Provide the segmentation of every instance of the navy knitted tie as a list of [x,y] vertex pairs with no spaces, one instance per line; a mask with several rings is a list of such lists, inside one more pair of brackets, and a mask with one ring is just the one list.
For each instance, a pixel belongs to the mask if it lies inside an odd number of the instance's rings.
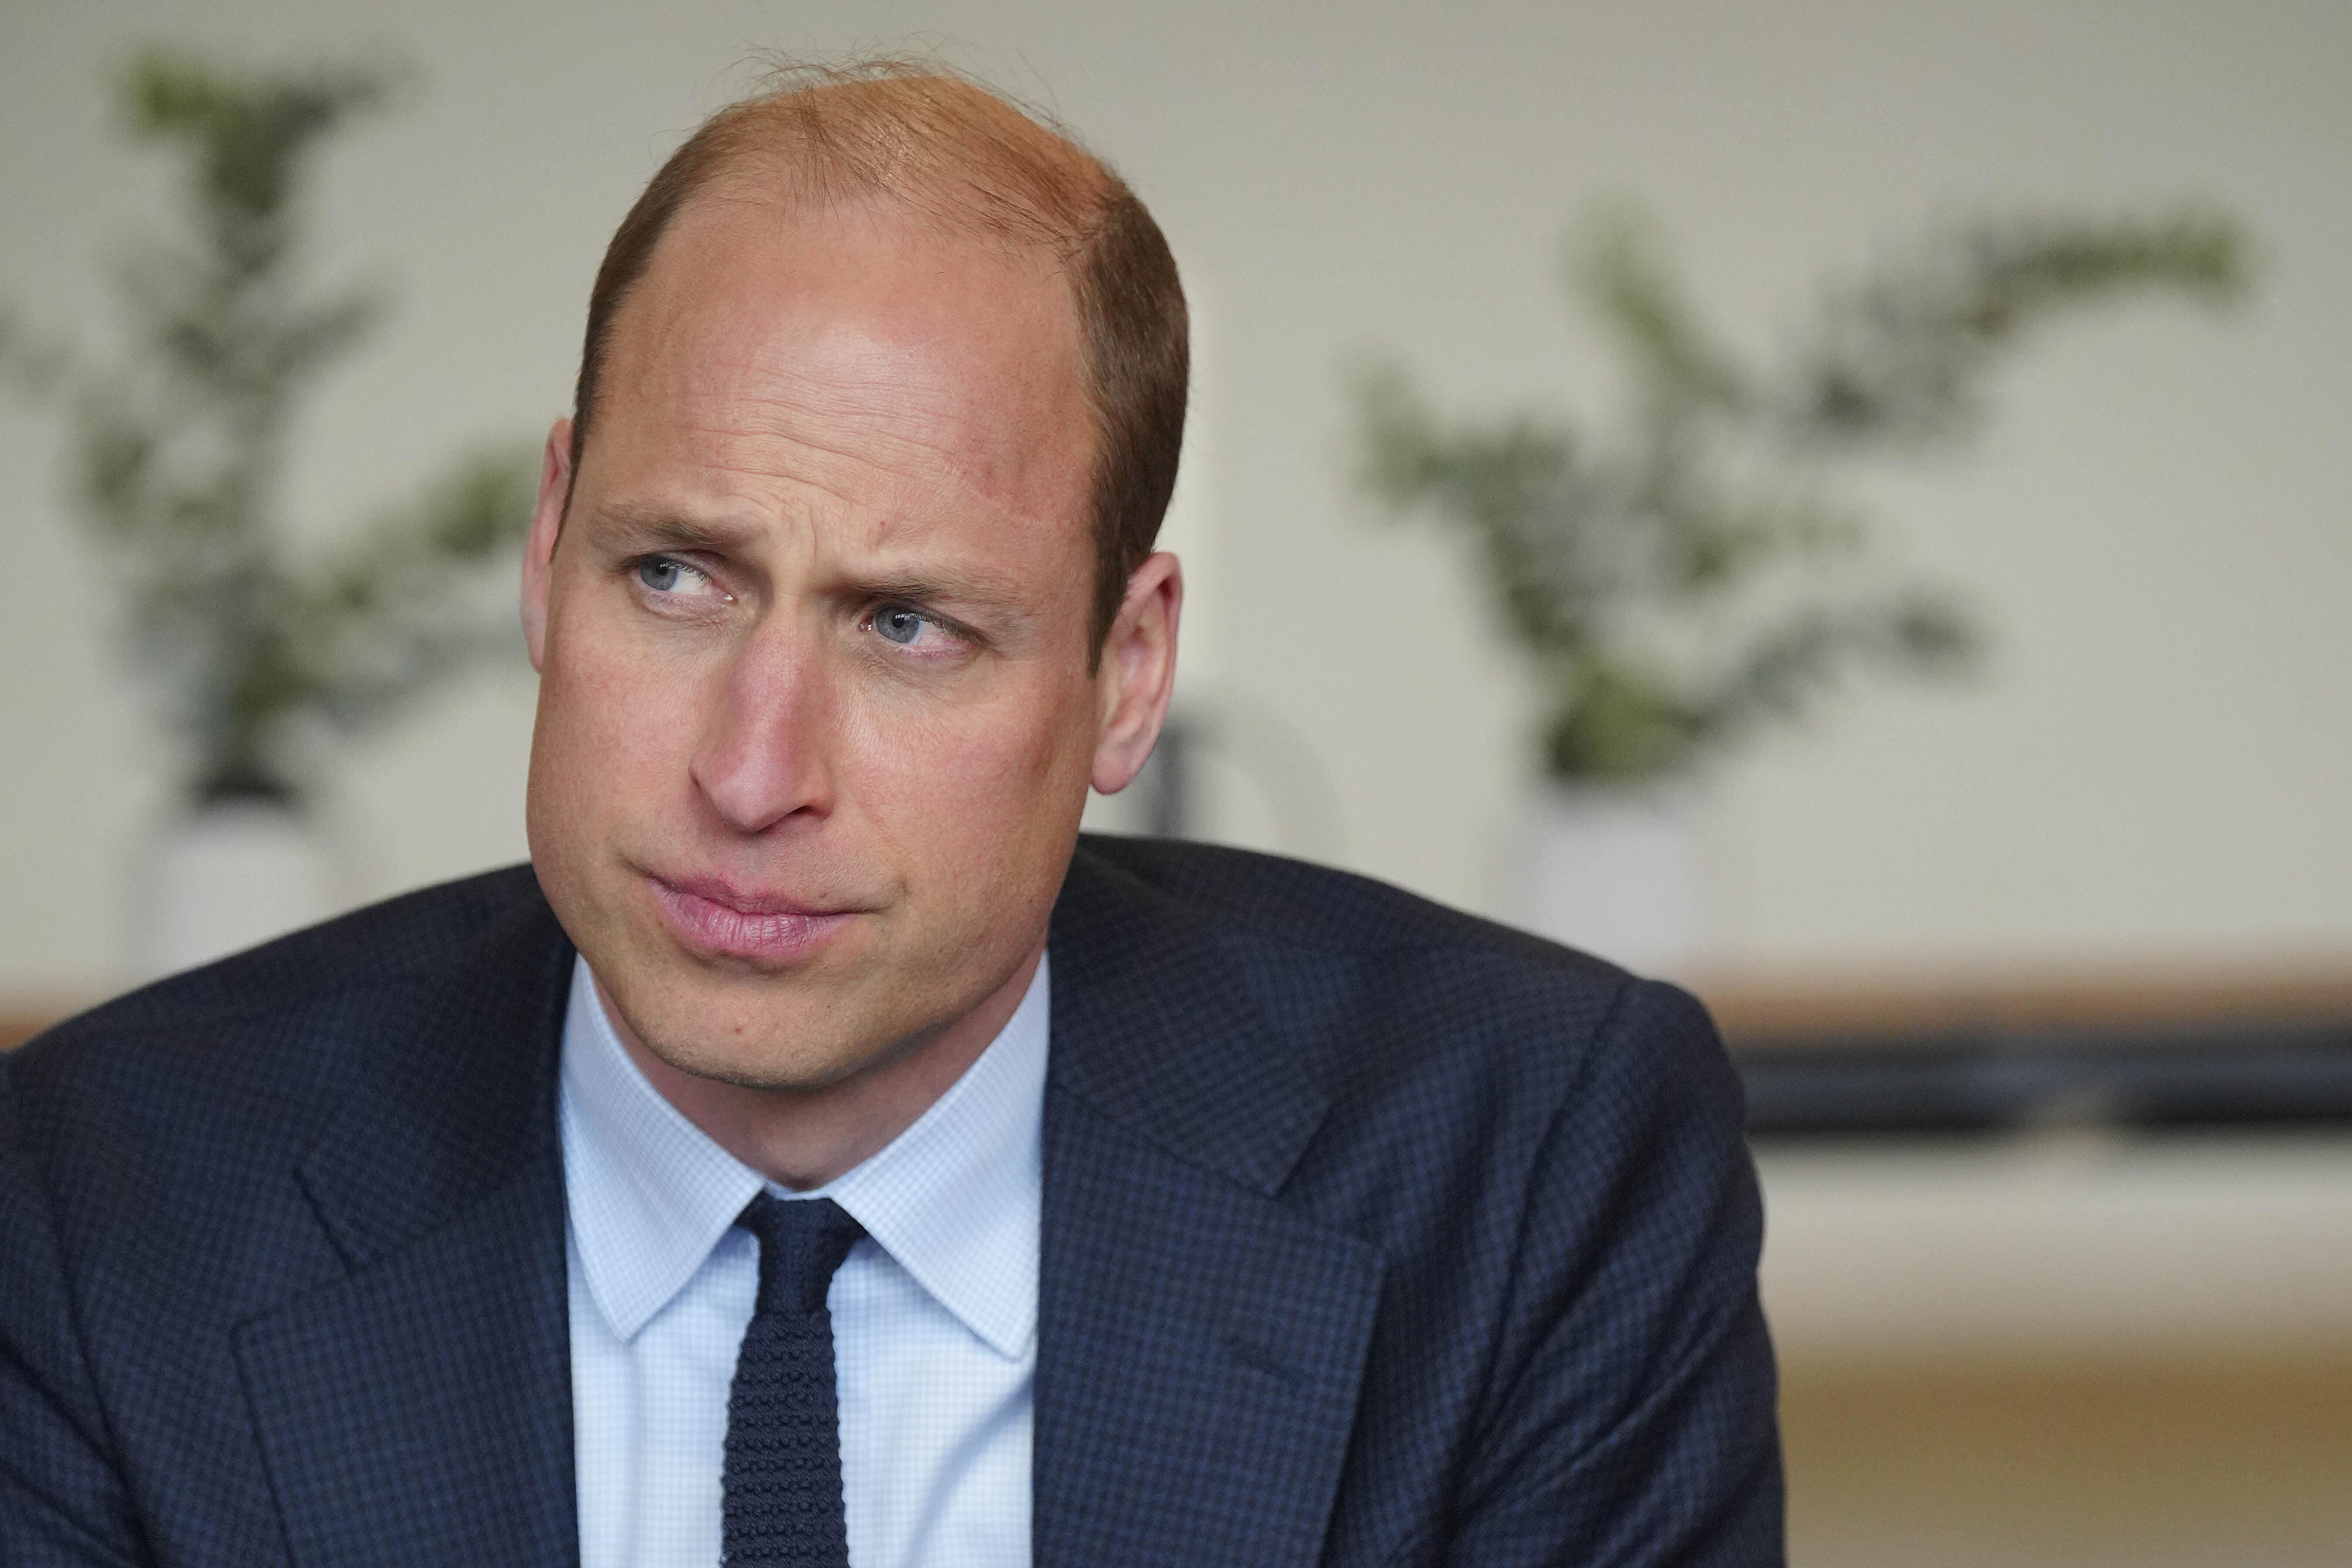
[[733,1568],[847,1568],[832,1324],[825,1300],[831,1279],[864,1228],[830,1199],[782,1201],[762,1193],[752,1199],[737,1221],[761,1243],[758,1304],[742,1341],[730,1394],[723,1468],[722,1562]]

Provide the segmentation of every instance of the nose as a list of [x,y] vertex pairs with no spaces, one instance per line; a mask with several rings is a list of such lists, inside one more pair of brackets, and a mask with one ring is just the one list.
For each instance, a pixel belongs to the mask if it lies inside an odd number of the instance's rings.
[[831,700],[820,658],[804,635],[777,616],[742,643],[719,675],[719,689],[691,764],[691,775],[701,795],[726,826],[742,834],[760,834],[795,817],[820,820],[832,810]]

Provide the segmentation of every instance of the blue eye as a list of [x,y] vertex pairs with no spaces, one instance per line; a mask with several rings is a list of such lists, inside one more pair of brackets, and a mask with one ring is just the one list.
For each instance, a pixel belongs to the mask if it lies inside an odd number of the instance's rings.
[[887,640],[908,647],[917,641],[929,619],[918,612],[902,607],[889,607],[876,613],[872,623],[876,630]]
[[656,556],[646,559],[638,565],[637,574],[641,583],[653,591],[667,593],[675,590],[685,569],[683,563],[671,558]]

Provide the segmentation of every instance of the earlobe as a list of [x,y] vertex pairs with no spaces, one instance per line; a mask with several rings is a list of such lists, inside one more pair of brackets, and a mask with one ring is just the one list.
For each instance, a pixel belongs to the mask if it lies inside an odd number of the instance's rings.
[[1102,683],[1103,709],[1090,781],[1096,791],[1109,795],[1126,787],[1138,775],[1157,741],[1172,691],[1182,590],[1181,568],[1175,555],[1163,552],[1150,556],[1129,578],[1127,595],[1104,647],[1097,680]]
[[522,562],[520,614],[530,658],[535,670],[543,668],[549,602],[551,586],[552,559],[561,531],[572,479],[571,462],[572,419],[561,418],[554,422],[543,450],[538,496]]

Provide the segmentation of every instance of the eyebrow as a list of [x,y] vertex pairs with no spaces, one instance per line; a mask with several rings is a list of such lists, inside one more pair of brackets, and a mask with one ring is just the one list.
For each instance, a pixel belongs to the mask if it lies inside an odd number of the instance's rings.
[[682,551],[727,552],[741,548],[756,531],[743,526],[689,518],[666,509],[625,503],[599,506],[592,517],[599,530],[610,530],[630,537],[632,544]]
[[[1026,616],[1029,599],[1013,575],[984,568],[929,567],[863,573],[852,570],[843,574],[848,590],[863,598],[916,603],[968,605],[985,611]],[[686,516],[659,506],[620,502],[598,508],[593,518],[597,527],[625,535],[628,548],[729,553],[744,549],[759,531],[755,527]]]
[[1011,579],[989,572],[964,572],[952,569],[871,574],[850,574],[854,592],[862,598],[903,601],[919,605],[940,604],[968,605],[985,611],[1025,616],[1030,605]]

